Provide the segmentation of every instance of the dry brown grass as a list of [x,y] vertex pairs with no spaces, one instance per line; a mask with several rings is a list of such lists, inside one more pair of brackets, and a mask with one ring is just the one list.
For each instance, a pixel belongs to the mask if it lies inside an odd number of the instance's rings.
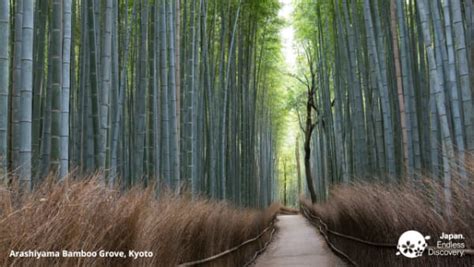
[[[33,193],[21,196],[17,190],[0,189],[0,266],[174,266],[180,263],[205,258],[223,251],[259,234],[272,220],[279,208],[279,205],[273,205],[265,211],[235,208],[229,204],[202,199],[196,200],[168,195],[155,199],[153,189],[134,189],[125,193],[106,188],[92,178],[86,181],[69,181],[62,183],[46,182]],[[43,251],[81,250],[88,251],[124,251],[127,256],[129,250],[153,252],[153,257],[134,259],[92,257],[88,258],[14,258],[9,256],[11,250],[18,251],[34,250]],[[258,241],[207,266],[241,266],[253,256],[266,240],[268,235]]]
[[[472,249],[474,245],[474,187],[461,185],[458,177],[454,177],[453,188],[453,211],[449,219],[443,211],[442,194],[442,186],[431,179],[425,179],[418,182],[415,186],[406,184],[400,185],[364,184],[360,183],[344,186],[336,186],[331,192],[329,200],[323,204],[312,205],[307,201],[302,201],[302,205],[310,208],[314,215],[321,217],[331,230],[374,242],[396,244],[400,235],[407,230],[416,230],[431,237],[427,244],[434,247],[442,232],[447,233],[459,233],[464,235],[467,247]],[[395,254],[397,250],[393,248],[377,248],[359,243],[334,235],[330,235],[331,242],[361,266],[474,266],[474,255],[461,257],[447,256],[427,256],[427,250],[420,258],[410,259]],[[468,169],[472,179],[474,172],[473,164],[468,164]]]

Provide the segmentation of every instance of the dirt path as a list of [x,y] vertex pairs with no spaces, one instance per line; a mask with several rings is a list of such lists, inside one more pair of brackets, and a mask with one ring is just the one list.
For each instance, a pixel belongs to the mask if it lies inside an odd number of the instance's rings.
[[274,239],[264,253],[257,260],[255,266],[259,267],[300,266],[348,266],[343,261],[333,254],[327,245],[323,237],[300,215],[283,215],[279,216],[276,224],[279,229]]

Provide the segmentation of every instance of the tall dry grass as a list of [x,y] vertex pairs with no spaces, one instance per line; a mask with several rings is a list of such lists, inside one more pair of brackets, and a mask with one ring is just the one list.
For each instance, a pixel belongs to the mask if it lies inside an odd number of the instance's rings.
[[[463,234],[465,244],[469,249],[474,249],[474,188],[472,182],[474,175],[474,161],[468,161],[467,168],[470,181],[467,186],[456,174],[453,178],[452,189],[453,196],[452,201],[453,208],[451,216],[446,215],[443,198],[443,188],[441,183],[428,178],[422,179],[414,184],[398,184],[394,185],[357,183],[344,186],[336,186],[331,191],[329,199],[326,203],[313,205],[304,199],[301,204],[303,208],[307,207],[315,215],[319,217],[327,224],[328,228],[346,235],[354,236],[366,240],[379,243],[397,244],[399,236],[407,230],[415,230],[420,232],[424,235],[430,235],[432,239],[427,242],[429,246],[435,246],[442,232]],[[463,257],[447,256],[428,256],[427,249],[420,258],[408,259],[401,255],[396,256],[397,248],[379,248],[363,244],[330,234],[330,241],[339,249],[345,253],[360,266],[474,266],[474,255],[468,255]],[[315,218],[306,217],[314,222]]]
[[[105,187],[93,178],[85,181],[67,181],[63,183],[46,182],[31,194],[20,194],[18,190],[10,190],[0,187],[0,266],[175,266],[180,263],[205,258],[223,251],[259,234],[271,222],[280,206],[273,205],[265,211],[235,208],[229,204],[202,199],[192,200],[187,197],[177,197],[169,194],[156,199],[152,189],[136,189],[123,193]],[[129,250],[154,252],[152,258],[103,258],[99,257],[81,258],[17,258],[9,257],[11,250],[18,251],[34,250],[41,251],[101,251],[123,251],[128,255]],[[265,236],[258,241],[246,246],[242,249],[206,266],[241,266],[252,257],[269,237]]]

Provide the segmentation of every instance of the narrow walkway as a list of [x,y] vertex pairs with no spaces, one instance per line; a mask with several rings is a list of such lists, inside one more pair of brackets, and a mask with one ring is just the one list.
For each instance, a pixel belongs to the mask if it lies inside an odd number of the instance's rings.
[[332,252],[327,245],[324,239],[315,228],[308,223],[305,218],[300,215],[282,215],[277,217],[277,223],[278,231],[272,242],[266,250],[257,260],[255,266],[260,267],[276,267],[289,266],[293,267],[300,266],[348,266]]

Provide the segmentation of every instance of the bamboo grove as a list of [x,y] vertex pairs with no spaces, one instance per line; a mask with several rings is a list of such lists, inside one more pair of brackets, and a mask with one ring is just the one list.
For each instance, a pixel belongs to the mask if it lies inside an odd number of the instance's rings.
[[271,202],[276,172],[275,159],[280,124],[278,104],[279,96],[276,76],[280,55],[278,33],[280,25],[276,14],[280,4],[275,0],[254,1],[246,0],[219,1],[215,0],[102,0],[20,0],[16,1],[2,0],[0,10],[0,176],[5,183],[17,180],[28,190],[50,173],[62,179],[70,174],[84,175],[98,173],[106,184],[127,186],[156,184],[159,189],[168,188],[175,190],[186,188],[194,195],[203,194],[249,206],[266,206]]
[[469,181],[464,169],[465,154],[474,151],[473,104],[474,81],[471,77],[473,72],[474,38],[472,1],[412,0],[397,0],[389,1],[369,0],[357,1],[335,0],[322,1],[300,0],[297,4],[296,15],[297,19],[296,26],[301,50],[299,75],[301,82],[309,88],[302,99],[309,95],[314,103],[309,114],[313,119],[314,128],[311,145],[311,163],[319,199],[325,199],[330,184],[360,180],[371,181],[380,176],[382,182],[415,181],[424,173],[444,182],[444,197],[449,202],[453,174],[459,174],[464,182]]

